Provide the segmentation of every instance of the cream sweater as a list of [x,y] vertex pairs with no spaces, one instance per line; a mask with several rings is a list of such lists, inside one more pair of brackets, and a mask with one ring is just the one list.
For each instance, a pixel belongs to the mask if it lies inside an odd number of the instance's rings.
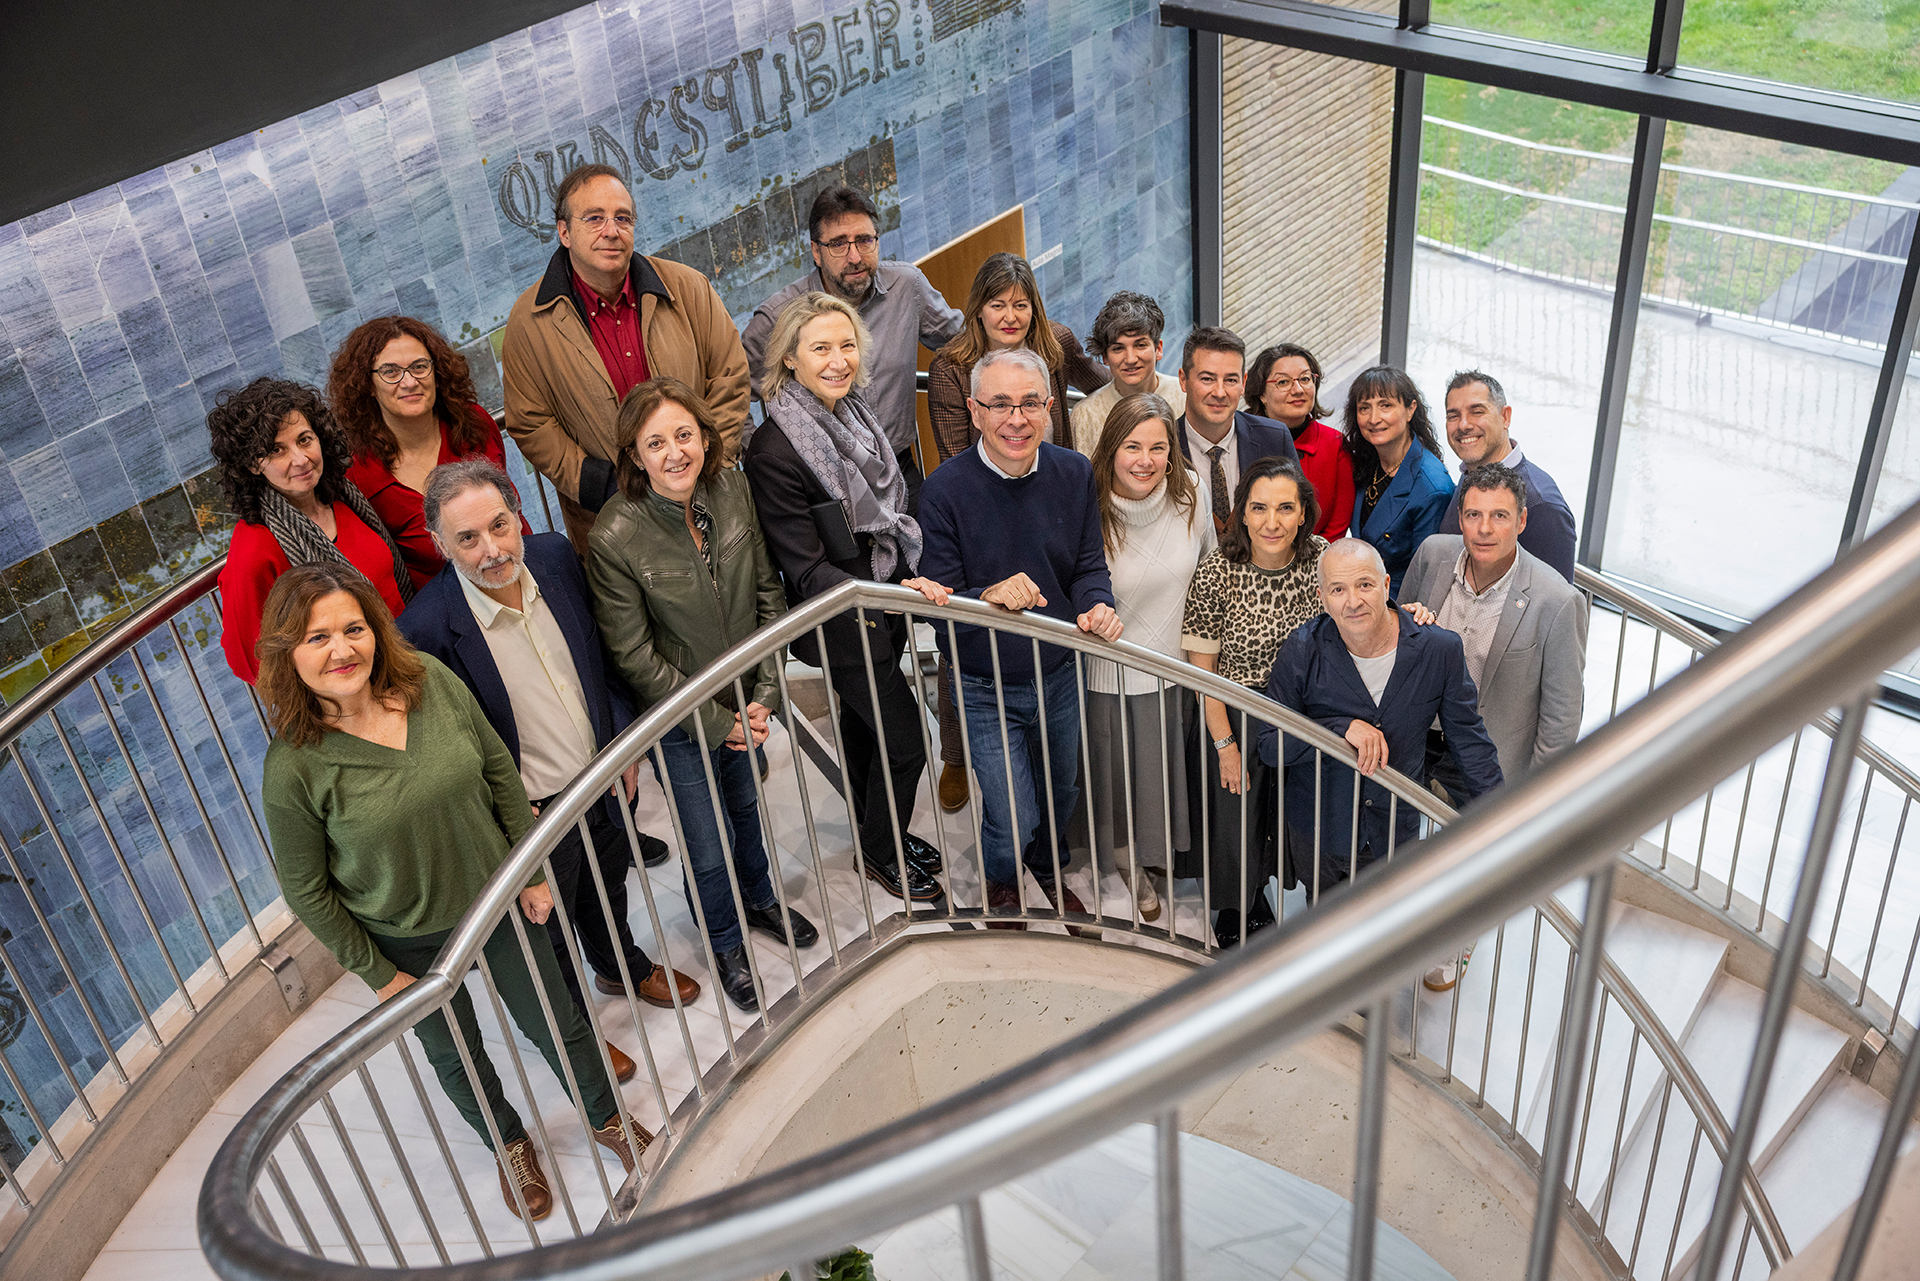
[[[1182,617],[1187,589],[1199,560],[1215,547],[1215,533],[1195,480],[1195,503],[1191,523],[1169,499],[1164,480],[1153,494],[1139,501],[1114,495],[1113,502],[1125,528],[1121,548],[1108,558],[1116,607],[1125,628],[1121,638],[1175,658],[1181,658]],[[1087,663],[1088,689],[1111,694],[1120,692],[1118,664],[1090,658]],[[1156,688],[1154,677],[1130,668],[1126,675],[1126,694],[1152,693]]]

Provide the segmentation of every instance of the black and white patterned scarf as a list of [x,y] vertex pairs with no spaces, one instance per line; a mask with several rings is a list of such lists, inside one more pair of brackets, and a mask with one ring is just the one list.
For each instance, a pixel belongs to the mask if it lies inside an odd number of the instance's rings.
[[[916,571],[924,543],[918,522],[906,514],[907,486],[891,444],[872,411],[858,392],[849,393],[831,413],[809,389],[790,380],[775,397],[770,411],[792,445],[831,498],[845,505],[852,529],[872,535],[871,571],[875,581],[894,581],[896,568],[908,574]],[[863,456],[870,459],[871,474],[854,461]]]
[[[371,579],[348,559],[314,521],[294,507],[284,494],[268,485],[261,496],[261,513],[265,524],[292,565],[331,564],[342,566]],[[392,557],[394,578],[403,604],[410,602],[414,593],[412,579],[397,544],[365,496],[352,482],[342,479],[343,501],[364,524],[385,542]]]

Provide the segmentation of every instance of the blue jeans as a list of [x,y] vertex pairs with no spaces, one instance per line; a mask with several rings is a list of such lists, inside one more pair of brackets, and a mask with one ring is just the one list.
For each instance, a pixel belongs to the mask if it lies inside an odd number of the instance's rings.
[[742,945],[743,936],[726,869],[726,850],[730,846],[742,903],[750,910],[776,906],[755,794],[753,754],[718,745],[708,752],[723,810],[725,837],[716,821],[699,743],[677,727],[662,737],[660,745],[672,791],[708,934],[716,955]]
[[[1061,867],[1069,862],[1068,828],[1078,797],[1079,709],[1075,674],[1071,663],[1039,676],[1045,699],[1046,756],[1042,756],[1041,691],[1033,680],[1003,686],[1007,743],[1004,750],[994,683],[990,677],[963,675],[957,677],[973,771],[978,779],[982,809],[982,850],[988,882],[1012,884],[1017,878],[1016,851],[1024,851],[1026,865],[1042,884],[1052,884],[1054,863],[1044,838],[1048,830],[1047,798],[1038,788],[1044,764],[1051,764],[1051,790]],[[1007,790],[1010,765],[1013,791]]]

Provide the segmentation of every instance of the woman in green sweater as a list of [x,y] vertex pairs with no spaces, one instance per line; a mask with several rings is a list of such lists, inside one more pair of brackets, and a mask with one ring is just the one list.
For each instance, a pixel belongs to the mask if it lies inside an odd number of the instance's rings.
[[[405,989],[427,968],[491,875],[534,821],[514,760],[463,683],[438,662],[408,646],[374,587],[353,572],[323,564],[293,568],[279,577],[267,598],[259,644],[261,694],[277,735],[265,757],[263,798],[280,884],[288,906],[339,961],[385,1000]],[[636,1121],[625,1134],[612,1083],[586,1019],[568,997],[550,946],[523,947],[512,923],[503,917],[483,948],[501,1002],[563,1083],[570,1065],[596,1141],[631,1171],[653,1136]],[[445,1093],[490,1150],[496,1130],[505,1152],[496,1151],[502,1194],[509,1208],[539,1220],[551,1211],[552,1198],[533,1144],[484,1050],[468,992],[461,987],[449,1002],[474,1068],[470,1079],[443,1010],[427,1016],[415,1028]],[[554,906],[542,875],[519,893],[518,905],[529,921],[542,925]],[[541,1007],[541,985],[565,1050],[564,1067]],[[475,1080],[486,1099],[491,1127],[474,1094]],[[538,980],[524,962],[530,952]]]

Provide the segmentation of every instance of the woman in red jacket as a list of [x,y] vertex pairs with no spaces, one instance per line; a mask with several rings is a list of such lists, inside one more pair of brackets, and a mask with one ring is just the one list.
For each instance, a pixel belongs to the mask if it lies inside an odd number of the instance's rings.
[[[481,455],[503,470],[507,469],[501,431],[492,416],[478,404],[467,362],[434,328],[412,317],[390,315],[365,322],[350,333],[334,357],[326,394],[353,455],[347,476],[366,496],[399,545],[415,588],[423,587],[444,564],[425,525],[423,507],[427,475],[438,465]],[[523,535],[533,532],[522,517]]]
[[232,670],[250,684],[260,671],[256,648],[266,596],[277,578],[295,564],[336,564],[350,567],[373,583],[390,610],[397,615],[413,595],[413,585],[397,545],[365,496],[346,476],[349,458],[345,439],[316,389],[263,376],[239,391],[222,392],[207,420],[211,445],[232,510],[238,518],[219,580],[223,601],[222,647]]
[[1244,397],[1248,412],[1282,422],[1292,435],[1301,466],[1314,489],[1321,514],[1313,532],[1330,541],[1347,536],[1355,497],[1351,457],[1341,432],[1323,421],[1332,414],[1317,400],[1322,381],[1321,365],[1309,350],[1292,343],[1281,343],[1262,350],[1247,372]]

